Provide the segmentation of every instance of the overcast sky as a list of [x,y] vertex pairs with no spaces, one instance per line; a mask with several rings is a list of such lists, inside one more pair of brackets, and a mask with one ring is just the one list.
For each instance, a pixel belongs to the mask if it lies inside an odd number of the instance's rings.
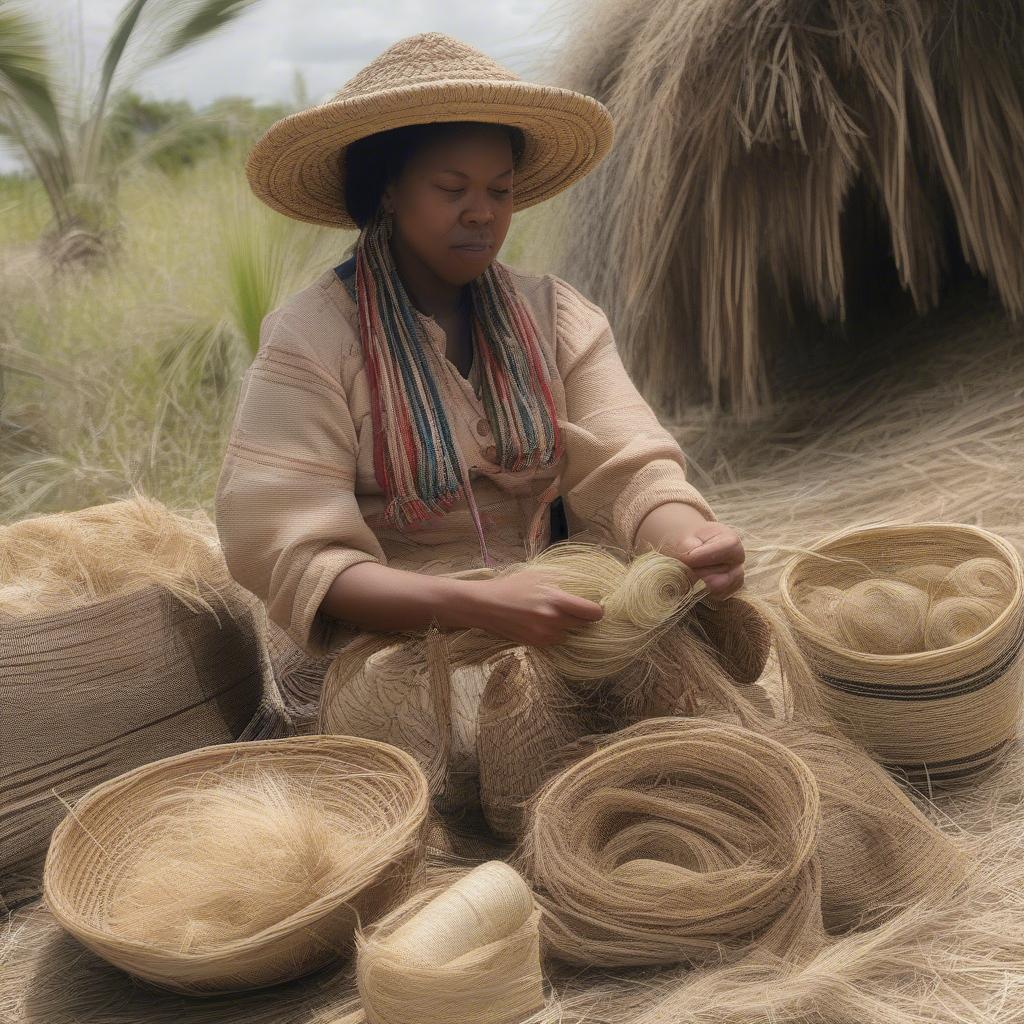
[[[295,69],[304,74],[311,103],[325,99],[381,51],[405,36],[431,30],[445,32],[489,54],[523,77],[528,77],[562,32],[565,5],[554,0],[417,0],[262,0],[225,29],[168,64],[146,72],[134,86],[139,93],[156,98],[186,98],[197,108],[222,95],[246,95],[261,101],[292,100]],[[117,16],[126,0],[32,0],[31,8],[59,31],[55,56],[74,67],[77,61],[94,73]],[[9,154],[0,153],[0,170],[15,166]]]

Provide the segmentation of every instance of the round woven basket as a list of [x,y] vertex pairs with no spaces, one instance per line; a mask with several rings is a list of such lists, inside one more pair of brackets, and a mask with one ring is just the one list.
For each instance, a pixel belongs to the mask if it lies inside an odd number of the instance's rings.
[[[56,829],[45,862],[43,889],[48,906],[59,923],[78,940],[116,966],[154,985],[188,994],[241,991],[276,984],[304,974],[352,951],[356,923],[368,924],[406,897],[421,870],[428,805],[427,780],[411,756],[386,743],[348,737],[318,735],[210,746],[148,764],[93,788]],[[144,823],[152,819],[154,803],[178,786],[201,787],[234,774],[262,769],[280,772],[302,784],[342,834],[353,803],[363,804],[360,821],[366,820],[367,790],[373,786],[374,832],[384,835],[386,857],[377,850],[364,866],[354,862],[347,886],[321,896],[298,912],[256,933],[203,951],[184,952],[119,934],[111,925],[119,884],[143,849]]]
[[[1015,548],[1003,538],[974,525],[932,522],[847,529],[825,538],[788,563],[780,578],[781,604],[820,682],[823,705],[839,726],[891,771],[917,786],[929,788],[974,779],[993,768],[1017,730],[1022,707],[1024,671],[1020,654],[1024,639],[1024,564]],[[1012,583],[1009,598],[989,625],[960,642],[945,647],[902,654],[876,654],[852,649],[807,612],[814,587],[842,587],[866,578],[889,579],[920,565],[951,568],[975,557],[994,558],[1007,567]]]

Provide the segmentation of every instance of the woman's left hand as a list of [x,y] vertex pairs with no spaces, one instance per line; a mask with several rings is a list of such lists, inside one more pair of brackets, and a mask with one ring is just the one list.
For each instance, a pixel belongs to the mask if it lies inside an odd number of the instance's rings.
[[690,530],[682,538],[666,540],[661,548],[665,553],[675,556],[704,581],[710,593],[717,598],[725,598],[737,591],[743,585],[745,553],[742,542],[736,530],[722,523],[706,521]]
[[644,550],[650,547],[677,558],[705,583],[710,594],[717,598],[728,597],[743,585],[745,552],[737,530],[714,520],[707,520],[697,507],[683,502],[668,502],[654,508],[643,520],[637,530],[635,551]]

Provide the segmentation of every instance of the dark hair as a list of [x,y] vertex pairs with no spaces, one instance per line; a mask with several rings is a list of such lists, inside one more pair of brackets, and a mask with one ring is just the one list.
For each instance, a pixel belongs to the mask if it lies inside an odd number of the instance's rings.
[[344,152],[344,204],[349,214],[360,228],[370,221],[388,184],[397,179],[408,160],[424,145],[439,137],[469,128],[503,128],[508,134],[511,142],[514,167],[518,167],[525,148],[524,132],[514,126],[490,122],[456,121],[452,122],[434,122],[406,125],[367,136],[350,144]]

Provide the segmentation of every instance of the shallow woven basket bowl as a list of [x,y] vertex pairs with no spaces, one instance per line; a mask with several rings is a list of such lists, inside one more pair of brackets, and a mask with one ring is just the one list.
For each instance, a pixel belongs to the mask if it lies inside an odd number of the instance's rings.
[[[305,974],[350,951],[357,919],[368,924],[405,897],[422,864],[428,800],[426,779],[413,757],[386,743],[349,737],[316,735],[208,746],[148,764],[93,788],[55,830],[44,867],[43,892],[52,914],[69,933],[113,965],[160,987],[190,994],[243,991],[275,984]],[[354,871],[349,886],[326,895],[269,928],[210,950],[183,953],[117,934],[109,925],[112,899],[129,863],[140,853],[139,827],[153,812],[153,801],[173,784],[204,785],[224,779],[222,770],[243,772],[258,767],[284,772],[308,786],[322,804],[323,814],[344,826],[348,798],[372,784],[380,789],[381,827],[394,854],[364,871]]]
[[843,583],[864,576],[861,569],[801,554],[788,563],[780,578],[781,604],[821,684],[822,702],[841,728],[889,768],[914,783],[947,784],[974,778],[995,766],[1008,742],[1016,735],[1024,697],[1021,648],[1024,643],[1024,564],[1015,547],[997,535],[971,524],[929,523],[845,529],[812,545],[812,551],[855,558],[866,564],[874,575],[883,579],[910,565],[939,564],[951,567],[976,556],[996,558],[1010,568],[1014,580],[1010,600],[991,624],[965,641],[948,647],[905,654],[881,655],[852,650],[810,620],[799,605],[802,588]]

